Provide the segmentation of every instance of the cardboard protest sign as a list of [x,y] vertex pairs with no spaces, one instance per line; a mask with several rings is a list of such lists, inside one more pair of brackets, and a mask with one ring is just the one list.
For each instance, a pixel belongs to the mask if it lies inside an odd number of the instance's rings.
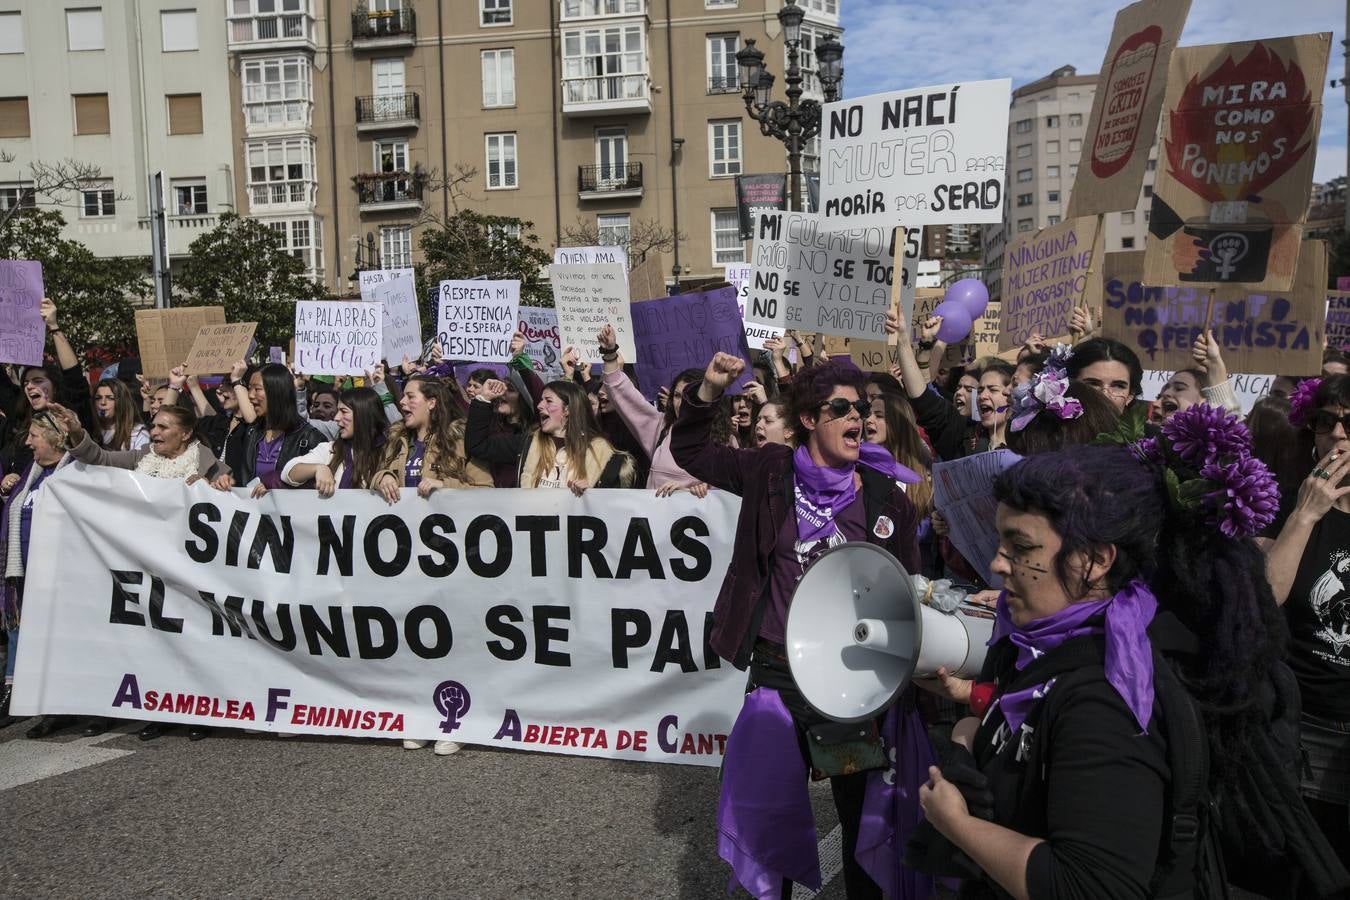
[[756,218],[756,238],[753,257],[754,278],[746,304],[749,320],[776,326],[866,339],[885,340],[885,317],[891,303],[895,228],[854,228],[848,231],[828,231],[828,223],[812,213],[758,211]]
[[1314,375],[1320,373],[1325,321],[1326,248],[1323,241],[1304,241],[1295,284],[1291,291],[1254,293],[1237,286],[1215,289],[1212,319],[1206,324],[1211,289],[1204,286],[1145,286],[1142,279],[1143,255],[1139,252],[1106,254],[1104,266],[1104,302],[1101,333],[1137,350],[1148,368],[1174,370],[1191,366],[1191,345],[1207,325],[1213,329],[1229,371],[1249,373],[1272,372],[1293,375]]
[[361,296],[364,301],[378,303],[382,311],[382,357],[394,365],[400,364],[404,357],[414,360],[420,357],[422,344],[420,314],[416,291],[414,270],[410,268],[385,270],[367,270],[360,273]]
[[555,265],[575,265],[616,263],[622,266],[625,273],[629,272],[629,261],[626,249],[619,246],[603,246],[601,247],[577,247],[555,248],[553,261]]
[[200,330],[205,325],[226,323],[224,309],[220,306],[170,308],[166,309],[139,309],[134,313],[143,375],[148,378],[166,378],[171,369],[185,361]]
[[520,306],[518,329],[525,337],[525,352],[529,357],[536,373],[545,381],[560,379],[564,373],[561,365],[562,347],[559,334],[557,313],[555,309],[527,306]]
[[733,288],[725,287],[705,292],[687,293],[633,305],[632,310],[634,337],[638,349],[637,375],[644,396],[654,402],[661,387],[668,386],[678,373],[689,368],[704,369],[714,354],[720,351],[737,356],[746,362],[746,371],[727,391],[737,394],[751,377],[749,351]]
[[976,360],[983,357],[997,355],[1003,327],[1002,320],[1002,301],[995,300],[990,302],[979,319],[974,322],[971,335],[967,342],[968,351],[965,355],[968,360]]
[[437,337],[445,359],[489,362],[507,362],[511,359],[510,344],[517,327],[520,290],[520,280],[446,280],[440,282],[437,325]]
[[1009,78],[933,86],[866,96],[823,105],[820,207],[832,230],[845,230],[864,227],[1001,223],[1011,84]]
[[1143,275],[1146,283],[1157,285],[1240,285],[1251,291],[1287,291],[1293,282],[1309,200],[1322,108],[1321,99],[1331,36],[1326,33],[1239,43],[1178,48],[1171,60]]
[[935,507],[948,523],[950,541],[990,587],[1001,587],[1001,579],[990,571],[990,564],[997,550],[999,539],[995,524],[997,505],[993,495],[993,479],[1022,458],[1017,454],[1004,448],[945,462],[934,463],[932,470]]
[[637,302],[667,296],[667,290],[662,269],[662,258],[658,251],[651,254],[630,271],[628,276],[630,301]]
[[203,326],[199,331],[184,362],[186,375],[209,375],[229,372],[236,361],[247,358],[257,324],[257,322],[217,324]]
[[1095,244],[1100,245],[1101,236],[1098,218],[1090,217],[1068,220],[1011,242],[1006,250],[1003,270],[1000,349],[1008,349],[1022,345],[1033,333],[1049,339],[1067,335],[1072,311],[1077,306],[1097,307],[1100,300],[1100,279],[1090,276]]
[[911,342],[916,343],[920,339],[919,328],[924,323],[932,316],[935,309],[942,301],[945,294],[945,289],[939,288],[918,288],[915,292],[915,299],[912,311],[908,318],[911,328]]
[[333,301],[297,301],[294,335],[294,370],[299,373],[319,375],[360,375],[367,371],[373,371],[380,361],[382,348],[382,312],[378,304],[357,300],[337,300]]
[[1167,85],[1170,58],[1184,26],[1192,0],[1140,0],[1118,11],[1099,76],[1093,104],[1066,215],[1068,219],[1136,208]]
[[620,350],[626,362],[636,363],[638,359],[634,339],[626,276],[621,266],[616,263],[607,264],[553,265],[550,274],[562,345],[576,347],[581,362],[601,363],[596,334],[608,323],[615,328]]
[[1327,293],[1327,303],[1325,333],[1326,347],[1334,349],[1340,349],[1350,346],[1350,293],[1339,291]]
[[46,334],[45,325],[41,317],[40,307],[44,291],[41,262],[29,260],[0,260],[0,362],[24,365],[42,365]]

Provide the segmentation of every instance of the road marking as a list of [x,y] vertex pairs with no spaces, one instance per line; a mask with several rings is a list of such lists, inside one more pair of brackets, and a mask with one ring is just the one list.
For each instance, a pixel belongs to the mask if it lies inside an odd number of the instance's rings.
[[[843,867],[842,852],[842,833],[841,826],[837,826],[818,842],[818,854],[821,870],[821,890],[823,891],[830,881],[841,872]],[[792,900],[811,900],[820,893],[800,884],[793,884]]]
[[110,730],[101,735],[64,742],[52,742],[44,740],[30,740],[22,737],[0,743],[0,791],[4,791],[52,777],[114,760],[131,754],[135,751],[106,748],[97,745],[133,732],[139,725],[133,725],[130,730]]

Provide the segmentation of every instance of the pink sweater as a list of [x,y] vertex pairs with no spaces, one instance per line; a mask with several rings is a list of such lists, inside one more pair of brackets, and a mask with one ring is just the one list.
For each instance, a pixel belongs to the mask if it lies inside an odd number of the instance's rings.
[[650,473],[645,488],[656,489],[674,481],[683,488],[700,482],[676,464],[670,449],[669,431],[661,440],[661,431],[664,424],[664,415],[650,404],[624,372],[621,370],[604,374],[603,379],[611,405],[646,452],[651,462]]

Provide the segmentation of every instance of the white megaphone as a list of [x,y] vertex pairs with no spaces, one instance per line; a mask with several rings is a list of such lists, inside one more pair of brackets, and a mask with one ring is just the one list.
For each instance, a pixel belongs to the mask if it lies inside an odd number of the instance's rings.
[[867,542],[853,542],[829,548],[811,564],[795,588],[788,611],[785,632],[787,658],[794,681],[809,705],[823,716],[836,721],[857,722],[872,718],[890,705],[915,677],[934,676],[941,667],[961,677],[974,677],[981,669],[994,622],[992,609],[966,603],[952,614],[924,605],[904,567],[888,551]]

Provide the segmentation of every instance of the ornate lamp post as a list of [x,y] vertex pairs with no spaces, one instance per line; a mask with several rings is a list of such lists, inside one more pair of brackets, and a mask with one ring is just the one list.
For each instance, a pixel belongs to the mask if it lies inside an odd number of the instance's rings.
[[[789,201],[791,210],[801,210],[801,156],[804,143],[821,132],[821,103],[810,99],[802,100],[803,71],[799,65],[802,21],[806,12],[792,0],[788,0],[778,13],[787,50],[787,66],[785,77],[787,102],[771,100],[775,75],[766,71],[763,52],[756,48],[754,39],[747,40],[745,47],[736,54],[744,103],[750,116],[760,124],[761,134],[779,139],[787,147],[789,166]],[[842,59],[844,47],[831,36],[814,49],[818,71],[826,103],[838,99],[843,74]]]

